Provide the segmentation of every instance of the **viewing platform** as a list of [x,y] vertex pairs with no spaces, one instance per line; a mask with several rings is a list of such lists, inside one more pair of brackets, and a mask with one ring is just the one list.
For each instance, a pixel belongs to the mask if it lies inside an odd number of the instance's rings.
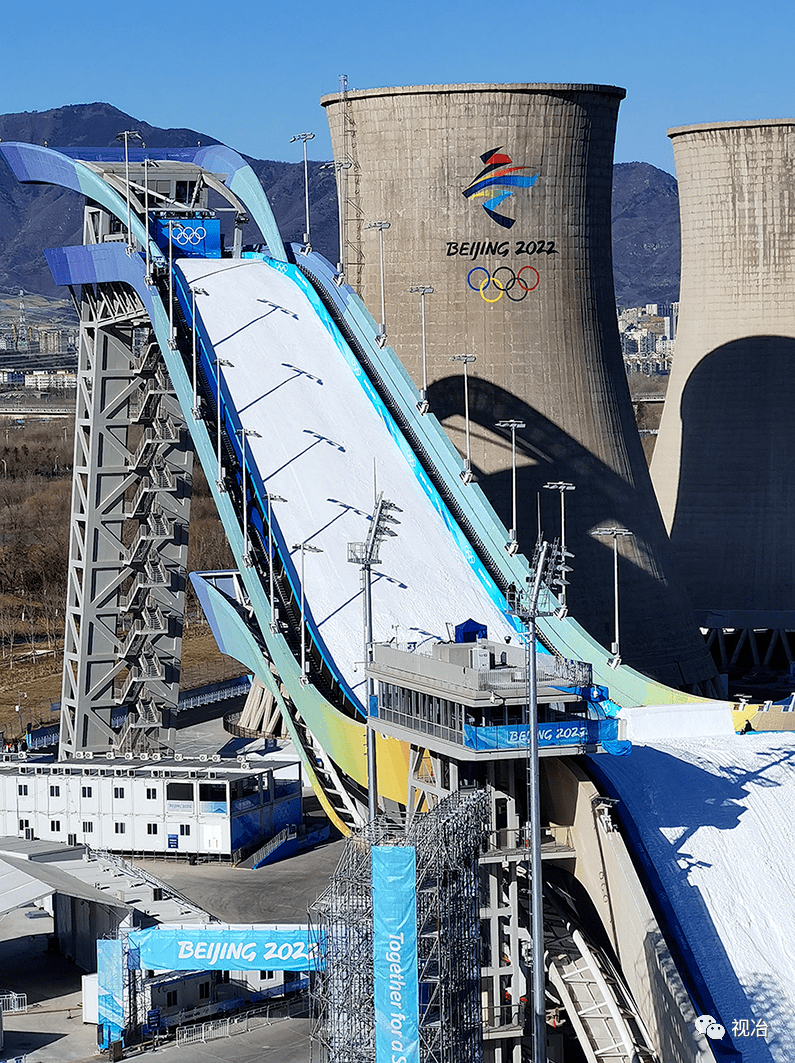
[[[458,759],[474,760],[485,754],[505,760],[529,755],[530,734],[527,724],[527,671],[524,647],[481,639],[471,643],[435,643],[429,650],[376,643],[368,673],[378,691],[370,700],[370,723],[382,733],[453,755]],[[617,752],[617,721],[607,717],[600,703],[606,698],[606,689],[593,686],[590,664],[568,660],[540,654],[537,663],[538,738],[539,756],[562,755],[584,752]]]

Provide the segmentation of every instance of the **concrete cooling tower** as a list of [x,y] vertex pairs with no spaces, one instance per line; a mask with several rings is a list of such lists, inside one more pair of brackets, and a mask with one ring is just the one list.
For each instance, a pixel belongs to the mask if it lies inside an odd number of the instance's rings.
[[[512,418],[526,425],[517,431],[518,540],[528,554],[536,537],[538,499],[546,537],[560,531],[560,494],[543,486],[554,481],[576,485],[566,498],[566,542],[575,555],[568,597],[569,610],[606,646],[613,639],[613,540],[592,534],[597,528],[620,527],[633,533],[619,540],[622,659],[674,686],[694,686],[715,674],[672,566],[670,551],[636,430],[618,339],[612,272],[610,210],[614,132],[622,89],[604,86],[523,84],[434,86],[345,91],[323,99],[330,125],[339,181],[346,279],[358,290],[420,389],[426,379],[430,411],[442,420],[462,454],[466,453],[463,366],[454,356],[475,355],[468,365],[471,468],[507,525],[511,526],[511,435],[495,423]],[[422,299],[425,304],[426,371],[423,367]],[[432,294],[409,291],[420,286],[433,287]]]
[[794,629],[795,528],[795,371],[795,121],[755,121],[691,126],[671,130],[679,187],[682,245],[680,316],[673,369],[652,465],[653,482],[698,620],[705,628]]

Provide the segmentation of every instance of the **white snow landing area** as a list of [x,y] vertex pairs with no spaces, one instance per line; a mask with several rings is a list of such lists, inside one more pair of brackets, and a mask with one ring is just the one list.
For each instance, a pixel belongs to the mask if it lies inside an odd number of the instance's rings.
[[[716,1015],[746,1063],[795,1063],[795,734],[779,732],[680,740],[635,747],[629,757],[599,757],[599,768],[612,781],[650,856],[715,1003]],[[767,1027],[767,1037],[752,1032]]]

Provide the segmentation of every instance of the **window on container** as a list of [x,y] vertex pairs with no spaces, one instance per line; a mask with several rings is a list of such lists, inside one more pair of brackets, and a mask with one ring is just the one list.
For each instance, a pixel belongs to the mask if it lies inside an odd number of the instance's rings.
[[209,999],[210,995],[210,981],[199,983],[199,1000]]
[[179,831],[181,836],[189,836],[191,832],[190,825],[188,824],[180,824]]
[[259,778],[255,776],[253,777],[245,777],[240,781],[239,796],[251,796],[257,794],[259,791]]
[[271,980],[274,976],[274,971],[260,970],[260,980]]
[[157,791],[155,787],[146,787],[146,797],[148,800],[152,800],[156,799],[157,795]]
[[19,830],[21,831],[29,828],[30,824],[29,819],[19,819]]
[[191,200],[195,189],[196,181],[175,181],[175,198],[176,202],[187,203]]
[[176,1007],[178,1003],[178,990],[173,990],[171,991],[167,991],[166,996],[166,1007]]
[[115,799],[123,799],[125,795],[125,788],[122,786],[114,786],[113,795]]
[[50,826],[51,832],[58,833],[61,829],[61,825],[59,820],[51,820]]
[[57,785],[50,785],[50,797],[56,797],[60,796],[60,787]]
[[18,787],[18,794],[21,796],[28,796],[28,784],[19,784]]
[[167,800],[175,801],[190,802],[194,802],[194,787],[193,783],[183,782],[168,782],[166,788],[166,794]]
[[157,835],[158,831],[158,823],[147,823],[147,835]]
[[93,790],[91,786],[81,786],[81,796],[84,798],[91,798],[93,795]]
[[211,783],[200,784],[199,791],[200,802],[226,803],[226,788],[225,784]]
[[116,822],[114,825],[114,830],[116,834],[124,834],[126,830],[126,824],[123,822]]
[[82,829],[84,833],[93,833],[93,821],[84,821],[82,824]]

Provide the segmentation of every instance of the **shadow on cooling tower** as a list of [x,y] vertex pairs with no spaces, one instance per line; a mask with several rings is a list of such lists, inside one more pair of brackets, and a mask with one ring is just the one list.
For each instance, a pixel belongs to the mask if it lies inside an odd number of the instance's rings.
[[772,335],[742,338],[723,345],[705,356],[691,372],[681,398],[682,438],[678,489],[671,538],[694,609],[790,611],[794,608],[795,566],[795,416],[795,339]]
[[[621,654],[624,662],[672,686],[682,687],[688,683],[678,665],[702,667],[708,652],[692,618],[692,612],[676,576],[670,576],[674,565],[659,510],[645,502],[639,491],[561,429],[522,400],[485,380],[469,377],[470,420],[497,437],[496,421],[512,418],[524,421],[527,427],[516,434],[517,464],[518,534],[523,553],[530,557],[537,534],[537,494],[541,494],[542,528],[548,540],[560,534],[560,504],[558,491],[544,490],[545,482],[564,480],[577,486],[566,498],[566,547],[574,553],[568,596],[569,611],[601,645],[609,649],[613,636],[613,611],[614,607],[612,539],[594,537],[590,532],[601,525],[617,525],[631,530],[642,549],[640,556],[646,567],[620,555]],[[479,484],[507,528],[511,523],[511,459],[508,451],[505,469],[488,475],[476,470]],[[461,379],[456,375],[432,383],[428,390],[430,408],[440,421],[464,415]]]

